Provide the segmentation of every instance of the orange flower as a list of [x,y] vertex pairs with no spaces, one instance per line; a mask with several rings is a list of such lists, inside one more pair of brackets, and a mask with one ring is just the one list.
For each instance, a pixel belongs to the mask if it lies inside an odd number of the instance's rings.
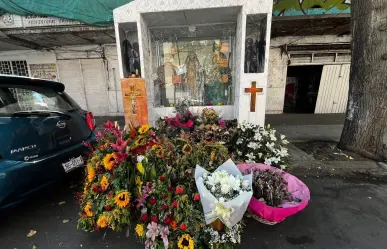
[[107,154],[103,160],[104,164],[106,170],[112,170],[112,169],[114,166],[115,165],[116,157],[114,153],[110,154]]
[[174,219],[171,223],[171,228],[174,230],[178,229],[177,228],[177,221],[175,220]]
[[104,175],[101,180],[100,183],[102,190],[106,190],[108,188],[109,184],[108,177],[107,179],[106,175]]
[[156,151],[156,156],[159,158],[164,158],[164,150],[163,149],[159,149],[157,150]]

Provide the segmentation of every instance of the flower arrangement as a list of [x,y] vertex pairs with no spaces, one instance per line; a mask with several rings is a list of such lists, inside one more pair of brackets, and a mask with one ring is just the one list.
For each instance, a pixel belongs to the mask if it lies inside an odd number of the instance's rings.
[[277,138],[275,129],[271,128],[270,125],[263,127],[248,123],[241,123],[238,127],[232,143],[231,148],[234,148],[234,153],[239,161],[251,163],[261,163],[283,169],[285,169],[289,163],[290,157],[288,151],[284,146],[289,143],[286,139],[284,135],[281,135]]
[[[283,138],[277,138],[271,150],[265,144],[274,141],[275,131],[269,127],[261,128],[257,126],[245,124],[237,126],[234,121],[222,121],[213,109],[204,109],[201,119],[194,117],[188,112],[188,105],[183,103],[178,108],[177,120],[184,124],[191,120],[195,125],[188,129],[177,125],[167,118],[161,118],[156,129],[147,124],[139,127],[126,127],[122,130],[118,125],[111,122],[105,123],[104,130],[97,133],[97,144],[88,144],[91,154],[87,164],[83,191],[79,196],[81,210],[78,228],[87,231],[96,231],[103,229],[122,230],[130,224],[139,240],[145,244],[145,248],[163,248],[182,249],[205,248],[230,248],[241,241],[243,226],[242,219],[252,195],[262,194],[267,203],[278,203],[277,199],[270,199],[266,194],[269,185],[264,185],[260,190],[257,185],[252,186],[252,174],[243,175],[229,158],[245,162],[254,154],[262,161],[279,156],[278,164],[273,158],[272,165],[281,166],[288,158],[287,151],[283,146],[287,141]],[[255,175],[254,182],[265,181],[267,176],[259,177]],[[249,142],[258,143],[257,147]]]
[[292,197],[288,191],[288,184],[284,178],[283,178],[282,174],[276,171],[268,170],[255,169],[248,172],[253,174],[253,196],[260,201],[270,206],[276,207],[283,203],[284,200],[291,201]]
[[230,159],[220,166],[212,173],[210,173],[200,166],[196,166],[195,175],[196,184],[199,194],[202,196],[201,201],[203,208],[204,217],[207,225],[211,224],[211,227],[207,227],[205,230],[210,236],[210,244],[214,244],[221,245],[226,247],[240,242],[240,233],[242,227],[240,223],[247,208],[252,195],[251,181],[252,175],[243,176],[234,163]]
[[86,173],[86,178],[83,191],[79,196],[79,200],[81,207],[81,214],[78,223],[78,228],[86,231],[90,231],[108,228],[116,231],[120,231],[129,224],[131,217],[131,201],[133,198],[131,190],[135,188],[135,180],[137,174],[135,164],[135,155],[140,152],[139,148],[144,149],[151,144],[154,137],[153,131],[149,125],[140,126],[138,129],[130,128],[128,132],[120,129],[118,125],[108,121],[104,126],[104,131],[97,132],[97,143],[93,146],[89,144],[92,154],[87,162]]

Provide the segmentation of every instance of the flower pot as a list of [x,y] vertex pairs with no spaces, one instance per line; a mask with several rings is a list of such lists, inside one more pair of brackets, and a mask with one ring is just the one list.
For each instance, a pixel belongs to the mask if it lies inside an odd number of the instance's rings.
[[296,177],[277,168],[262,164],[239,164],[238,167],[241,172],[247,172],[254,169],[267,170],[271,170],[276,171],[282,174],[284,178],[288,183],[288,192],[292,194],[292,197],[296,200],[300,200],[297,202],[291,202],[287,201],[283,202],[280,206],[276,207],[269,206],[253,197],[252,196],[251,200],[249,204],[249,209],[253,218],[262,223],[270,225],[273,225],[280,222],[304,209],[307,205],[310,199],[310,192],[307,186],[301,181]]

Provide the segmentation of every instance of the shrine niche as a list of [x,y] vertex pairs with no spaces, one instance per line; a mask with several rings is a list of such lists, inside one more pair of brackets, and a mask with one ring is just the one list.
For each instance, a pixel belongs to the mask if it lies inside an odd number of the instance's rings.
[[[153,124],[161,116],[171,116],[176,112],[175,105],[184,99],[189,106],[190,111],[195,114],[200,113],[205,107],[212,107],[225,119],[232,119],[236,118],[241,121],[245,120],[257,124],[263,124],[264,120],[267,76],[264,72],[268,53],[267,39],[270,35],[270,27],[267,27],[271,17],[272,1],[261,2],[254,0],[226,0],[218,1],[196,0],[182,0],[173,4],[162,0],[135,0],[114,10],[114,16],[118,50],[122,52],[119,56],[123,62],[132,61],[138,64],[128,64],[120,63],[120,74],[122,78],[129,77],[140,63],[140,68],[135,75],[144,79],[146,83],[146,90],[149,118],[149,122]],[[137,32],[139,49],[138,54],[130,39],[130,29]],[[122,41],[128,38],[135,53],[125,54],[122,46],[131,47]],[[251,88],[251,82],[256,82],[255,89],[262,89],[261,93],[245,92],[245,88]],[[248,108],[252,95],[255,96],[254,108]]]
[[245,54],[244,71],[246,73],[263,73],[265,65],[266,43],[267,16],[266,14],[255,14],[253,15],[247,15],[246,24]]

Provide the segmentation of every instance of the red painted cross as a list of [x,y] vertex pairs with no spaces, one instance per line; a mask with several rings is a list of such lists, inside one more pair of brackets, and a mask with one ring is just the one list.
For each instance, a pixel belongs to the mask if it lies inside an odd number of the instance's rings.
[[256,82],[254,81],[253,80],[251,88],[245,88],[245,93],[251,93],[250,111],[251,112],[255,112],[256,100],[256,94],[259,93],[263,92],[263,89],[261,88],[256,88]]

